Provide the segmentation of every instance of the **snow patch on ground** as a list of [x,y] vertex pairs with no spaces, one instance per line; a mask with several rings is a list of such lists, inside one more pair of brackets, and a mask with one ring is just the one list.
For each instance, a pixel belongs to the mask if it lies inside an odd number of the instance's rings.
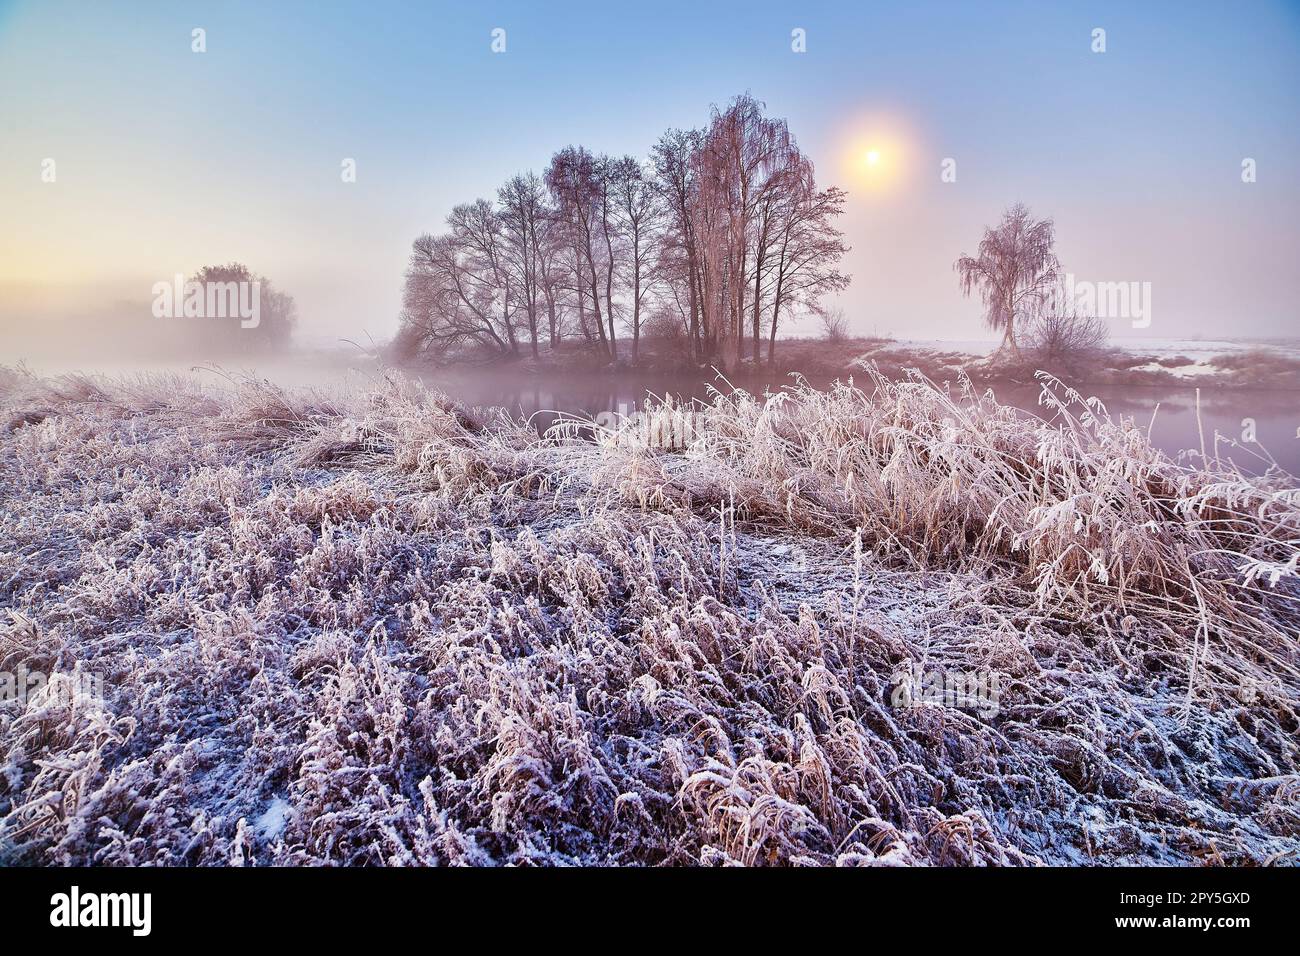
[[1129,371],[1158,373],[1165,372],[1176,377],[1192,380],[1201,377],[1214,377],[1222,374],[1222,370],[1206,364],[1187,364],[1174,366],[1162,365],[1157,362],[1149,362],[1131,368]]
[[258,817],[254,825],[257,833],[264,842],[272,842],[282,835],[293,812],[291,805],[281,797],[275,797],[264,813]]

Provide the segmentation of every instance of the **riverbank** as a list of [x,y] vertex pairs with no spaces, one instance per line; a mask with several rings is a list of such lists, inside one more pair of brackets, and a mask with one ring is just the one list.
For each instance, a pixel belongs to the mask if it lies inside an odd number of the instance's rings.
[[[1107,422],[1057,386],[1066,428],[1053,428],[985,398],[881,381],[871,390],[798,391],[763,401],[737,392],[694,414],[683,447],[648,446],[643,417],[591,441],[551,435],[479,413],[393,374],[366,391],[288,390],[252,380],[217,389],[191,380],[43,380],[5,372],[0,380],[0,671],[54,675],[33,697],[0,705],[0,846],[7,862],[124,864],[453,863],[811,864],[1276,863],[1300,859],[1295,794],[1300,775],[1300,658],[1295,645],[1300,499],[1276,482],[1174,465],[1132,428]],[[85,673],[102,677],[102,696],[59,692]]]
[[[1191,387],[1300,390],[1300,347],[1293,343],[1177,342],[1146,343],[1140,340],[1065,362],[1048,361],[1027,351],[1018,360],[995,354],[991,345],[929,341],[898,341],[886,338],[854,338],[831,342],[822,339],[792,338],[778,341],[774,360],[769,360],[765,342],[762,359],[756,363],[751,355],[726,367],[725,374],[736,383],[783,382],[796,373],[820,385],[876,369],[897,380],[913,368],[935,381],[953,380],[964,374],[979,385],[1032,384],[1041,368],[1069,379],[1078,386]],[[714,369],[709,363],[696,367],[683,360],[681,344],[673,340],[643,339],[634,360],[628,342],[620,343],[619,359],[612,361],[572,342],[539,353],[471,362],[466,367],[490,370],[507,368],[541,380],[579,374],[586,376],[642,374],[705,375]],[[416,364],[411,369],[424,372],[428,367]]]

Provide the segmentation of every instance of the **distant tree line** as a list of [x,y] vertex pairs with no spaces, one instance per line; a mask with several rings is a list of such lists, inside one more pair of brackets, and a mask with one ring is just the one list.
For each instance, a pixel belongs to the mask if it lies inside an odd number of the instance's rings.
[[785,121],[765,115],[763,104],[744,94],[723,110],[714,109],[707,128],[667,131],[653,147],[649,159],[595,155],[579,145],[557,151],[542,175],[518,174],[498,190],[495,200],[481,199],[454,207],[441,234],[423,234],[413,242],[396,350],[400,358],[445,361],[468,356],[501,357],[532,354],[572,339],[608,361],[638,360],[644,335],[674,340],[690,362],[729,365],[750,358],[772,360],[779,324],[797,310],[818,310],[823,296],[843,289],[850,279],[837,268],[847,249],[836,223],[844,208],[845,191],[817,186],[812,162],[799,149]]
[[184,348],[212,355],[257,354],[284,350],[288,345],[297,321],[297,308],[293,297],[277,288],[269,278],[255,273],[242,263],[233,262],[223,265],[207,265],[198,270],[175,296],[168,296],[165,310],[179,317],[172,320],[173,327],[183,330]]

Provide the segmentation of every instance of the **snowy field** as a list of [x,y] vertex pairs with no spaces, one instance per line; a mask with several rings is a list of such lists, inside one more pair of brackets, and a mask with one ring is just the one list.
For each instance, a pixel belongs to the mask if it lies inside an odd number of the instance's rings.
[[[1263,348],[1267,348],[1291,358],[1300,359],[1300,341],[1277,342],[1273,341],[1154,338],[1127,337],[1112,340],[1111,345],[1129,352],[1163,358],[1185,356],[1196,362],[1204,362],[1216,356],[1243,353]],[[902,338],[895,341],[888,347],[898,349],[930,349],[984,356],[992,354],[999,345],[999,340],[951,340]]]
[[812,865],[1291,863],[1300,861],[1300,659],[1297,647],[1300,495],[1275,480],[1183,468],[1058,385],[1061,429],[971,395],[955,399],[919,383],[792,393],[761,402],[739,393],[689,417],[665,408],[596,435],[535,430],[478,414],[395,374],[347,394],[245,381],[220,388],[191,379],[45,380],[3,372],[0,398],[0,673],[48,675],[41,688],[0,701],[0,860],[14,864],[767,864]]
[[[1130,366],[1132,372],[1165,372],[1194,385],[1222,375],[1224,369],[1214,366],[1214,359],[1235,358],[1247,360],[1265,353],[1285,361],[1300,362],[1300,341],[1274,341],[1131,338],[1113,339],[1110,346],[1132,356],[1147,358],[1148,363]],[[898,339],[883,347],[880,352],[956,354],[985,358],[993,355],[999,343],[995,341]]]

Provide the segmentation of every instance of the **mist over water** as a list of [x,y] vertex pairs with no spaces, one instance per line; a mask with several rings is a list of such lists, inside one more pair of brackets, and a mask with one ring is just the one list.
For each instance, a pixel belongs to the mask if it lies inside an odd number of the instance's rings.
[[[249,375],[288,388],[362,389],[393,373],[411,376],[469,406],[500,408],[517,420],[526,420],[541,433],[561,419],[593,419],[602,413],[633,414],[652,402],[671,396],[676,402],[711,402],[716,392],[741,387],[755,394],[782,389],[792,380],[774,377],[742,378],[630,370],[607,372],[534,375],[509,365],[396,370],[358,348],[295,350],[276,356],[223,356],[185,361],[176,358],[135,361],[123,357],[58,359],[39,355],[20,364],[41,376],[77,373],[112,376],[163,374],[193,375],[217,388]],[[1199,394],[1195,387],[1077,385],[1082,396],[1099,398],[1112,418],[1132,419],[1160,450],[1187,465],[1199,464],[1202,446],[1208,459],[1230,460],[1248,474],[1262,474],[1272,461],[1291,474],[1300,475],[1300,396],[1290,391],[1232,388],[1203,388]],[[1053,413],[1039,404],[1039,386],[1002,384],[991,388],[999,401],[1050,421]],[[1254,444],[1242,439],[1253,422]],[[815,387],[827,387],[831,380],[813,381]],[[856,384],[869,387],[865,373]]]

